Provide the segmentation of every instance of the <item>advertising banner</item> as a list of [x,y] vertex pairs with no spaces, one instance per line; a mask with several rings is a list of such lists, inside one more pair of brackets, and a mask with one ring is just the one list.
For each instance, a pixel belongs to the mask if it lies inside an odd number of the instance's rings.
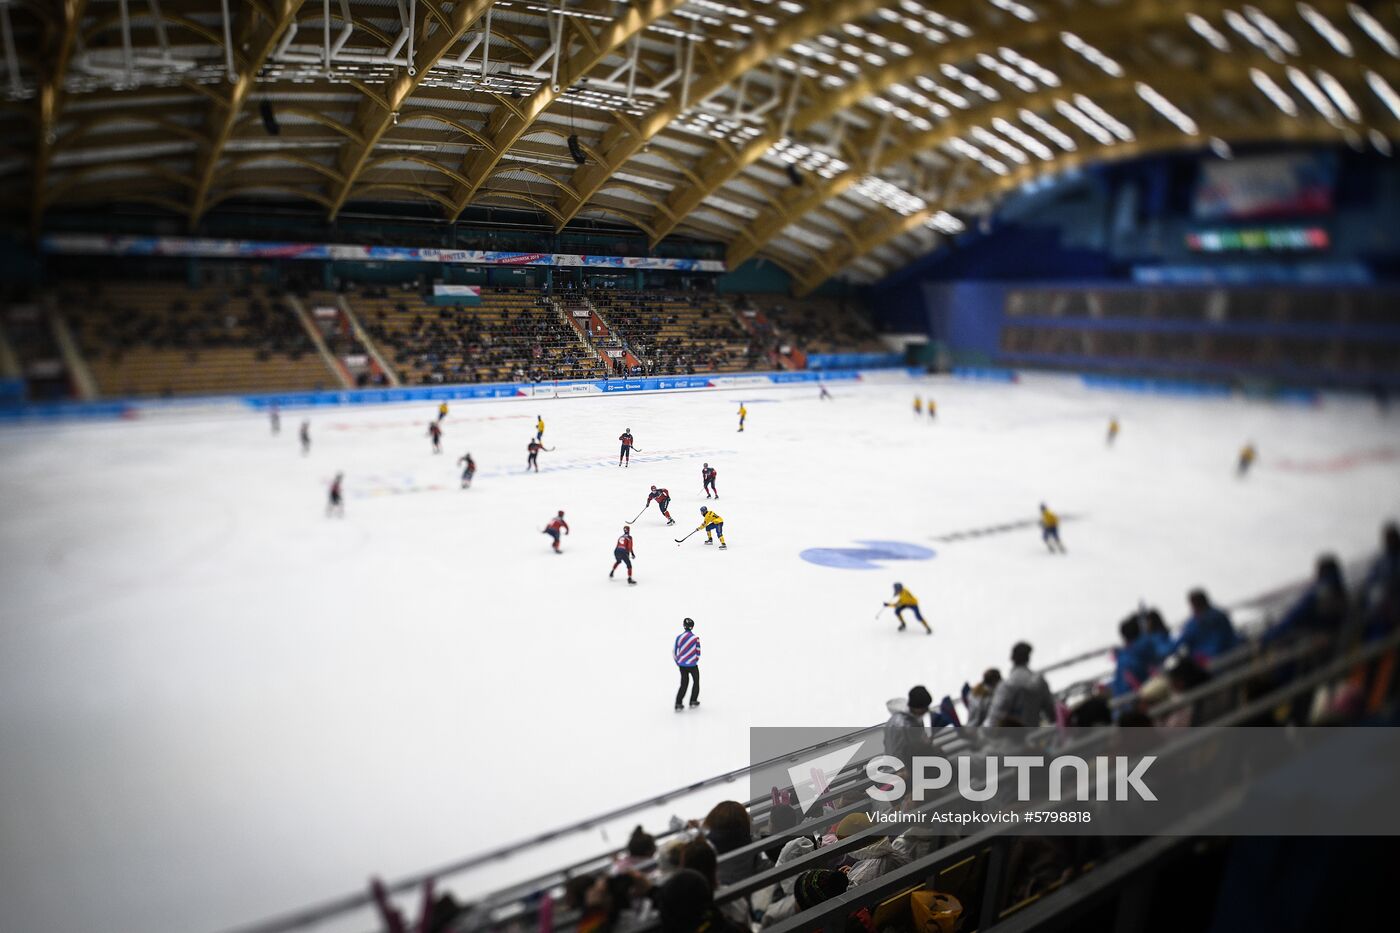
[[41,238],[41,249],[47,253],[85,255],[189,257],[193,258],[329,260],[388,262],[429,262],[476,265],[580,267],[720,273],[727,271],[723,260],[683,258],[599,256],[534,252],[503,251],[233,240],[155,236],[113,236],[93,234],[56,234]]

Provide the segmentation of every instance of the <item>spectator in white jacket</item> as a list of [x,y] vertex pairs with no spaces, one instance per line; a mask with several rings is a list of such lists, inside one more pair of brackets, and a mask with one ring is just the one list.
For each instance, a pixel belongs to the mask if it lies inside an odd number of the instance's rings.
[[986,726],[1021,726],[1032,727],[1055,721],[1055,705],[1053,695],[1044,678],[1029,669],[1032,648],[1027,642],[1018,642],[1013,648],[1011,654],[1012,669],[996,688],[985,722]]

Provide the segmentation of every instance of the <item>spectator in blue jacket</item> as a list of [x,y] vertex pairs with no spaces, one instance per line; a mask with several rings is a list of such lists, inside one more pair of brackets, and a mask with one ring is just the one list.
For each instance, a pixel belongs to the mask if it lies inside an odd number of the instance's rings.
[[1348,595],[1339,562],[1333,555],[1323,555],[1317,560],[1315,580],[1304,594],[1284,616],[1264,633],[1261,640],[1266,646],[1302,634],[1333,634],[1340,631],[1346,619],[1348,604]]
[[1154,608],[1146,611],[1143,617],[1145,628],[1144,636],[1152,645],[1157,658],[1156,663],[1159,664],[1172,654],[1176,641],[1171,634],[1160,611]]
[[1138,619],[1135,615],[1121,622],[1120,630],[1124,645],[1116,651],[1116,667],[1112,685],[1113,695],[1118,696],[1133,692],[1147,680],[1157,659],[1156,653],[1150,640],[1144,636]]
[[1181,633],[1167,654],[1174,654],[1183,649],[1193,657],[1215,658],[1235,648],[1239,644],[1240,639],[1228,615],[1224,611],[1213,605],[1205,591],[1198,588],[1188,593],[1188,602],[1191,608],[1191,615],[1184,624]]

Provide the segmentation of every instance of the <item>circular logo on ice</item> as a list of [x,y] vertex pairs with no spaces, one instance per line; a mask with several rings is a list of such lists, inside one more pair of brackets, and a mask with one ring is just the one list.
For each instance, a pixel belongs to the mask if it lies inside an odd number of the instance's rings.
[[880,569],[882,562],[893,561],[927,560],[936,556],[934,550],[918,545],[895,541],[874,541],[865,540],[856,542],[862,547],[834,548],[809,548],[799,553],[803,560],[822,566],[842,569],[865,570]]

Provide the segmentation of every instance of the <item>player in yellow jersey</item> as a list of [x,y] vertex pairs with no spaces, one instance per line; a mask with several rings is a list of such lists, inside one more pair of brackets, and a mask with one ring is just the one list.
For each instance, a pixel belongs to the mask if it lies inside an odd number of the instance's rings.
[[937,408],[936,403],[931,397],[927,401],[927,408],[930,421],[931,423],[936,417],[936,412]]
[[542,441],[542,436],[545,429],[545,425],[541,415],[537,415],[536,430],[536,441]]
[[1120,429],[1119,422],[1115,416],[1110,419],[1107,432],[1107,443],[1110,447],[1115,441]]
[[921,614],[917,598],[900,583],[893,584],[894,598],[883,605],[887,607],[893,607],[899,622],[899,632],[907,628],[903,615],[906,610],[912,610],[915,617],[924,627],[927,634],[932,634],[931,628]]
[[914,414],[921,419],[923,412],[923,401],[921,396],[917,395],[914,398],[913,406]]
[[440,403],[438,410],[438,415],[437,419],[440,423],[447,415],[449,410],[448,405],[445,401]]
[[724,519],[715,512],[704,506],[700,506],[702,521],[696,530],[705,529],[706,535],[705,545],[710,545],[714,544],[712,534],[718,537],[720,549],[727,549],[723,532]]
[[1252,442],[1247,442],[1245,446],[1240,451],[1237,468],[1237,475],[1243,477],[1248,471],[1257,457],[1257,452]]
[[739,422],[738,431],[740,432],[744,431],[744,424],[747,414],[747,410],[742,401],[738,410]]
[[1065,548],[1059,537],[1059,518],[1055,513],[1048,509],[1045,503],[1040,503],[1040,525],[1042,529],[1042,537],[1048,549],[1053,553],[1058,549],[1059,553],[1066,553]]

